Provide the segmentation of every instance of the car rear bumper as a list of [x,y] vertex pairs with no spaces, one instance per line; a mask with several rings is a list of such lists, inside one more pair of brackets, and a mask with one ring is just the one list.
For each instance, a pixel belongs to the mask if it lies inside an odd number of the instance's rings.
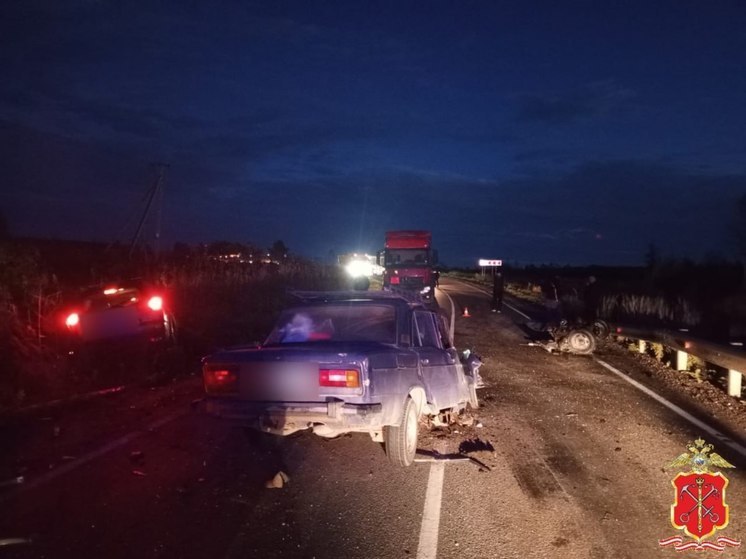
[[235,420],[262,431],[282,435],[287,435],[303,429],[313,429],[315,433],[325,436],[335,436],[340,433],[357,431],[368,432],[383,429],[383,404],[349,404],[341,401],[325,402],[295,402],[291,403],[273,402],[249,402],[219,398],[207,398],[205,408],[208,414],[227,419]]

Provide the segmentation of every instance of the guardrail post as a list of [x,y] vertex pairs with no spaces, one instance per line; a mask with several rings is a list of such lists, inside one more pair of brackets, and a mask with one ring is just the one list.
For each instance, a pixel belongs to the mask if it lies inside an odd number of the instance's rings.
[[728,395],[736,397],[741,399],[742,383],[742,373],[738,371],[734,370],[728,370]]
[[685,351],[676,350],[676,371],[684,371],[688,370],[688,355]]
[[640,354],[644,354],[646,352],[647,348],[647,342],[644,340],[640,339],[639,341],[638,339],[638,351]]

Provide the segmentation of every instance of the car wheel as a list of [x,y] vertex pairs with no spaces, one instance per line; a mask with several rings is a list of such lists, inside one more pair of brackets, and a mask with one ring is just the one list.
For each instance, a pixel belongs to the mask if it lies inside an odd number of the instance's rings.
[[605,339],[610,333],[610,328],[608,324],[604,320],[598,319],[593,322],[592,327],[593,334],[596,338],[601,339]]
[[576,354],[585,355],[593,353],[596,346],[595,339],[590,331],[583,329],[576,330],[572,330],[565,338],[564,342],[570,352]]
[[407,398],[403,408],[401,420],[399,425],[385,427],[384,438],[386,454],[391,462],[399,466],[409,466],[413,463],[417,447],[418,433],[418,420],[415,403],[411,398]]

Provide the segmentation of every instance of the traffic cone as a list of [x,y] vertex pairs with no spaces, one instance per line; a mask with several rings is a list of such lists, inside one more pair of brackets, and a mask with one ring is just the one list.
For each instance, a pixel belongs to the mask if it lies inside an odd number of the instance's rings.
[[467,318],[471,316],[469,313],[468,308],[469,307],[464,307],[463,314],[462,312],[462,317],[466,317]]

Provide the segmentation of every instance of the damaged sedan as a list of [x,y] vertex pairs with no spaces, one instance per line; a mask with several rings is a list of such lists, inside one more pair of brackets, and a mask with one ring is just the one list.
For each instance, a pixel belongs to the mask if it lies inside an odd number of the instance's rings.
[[284,436],[307,428],[322,437],[334,437],[351,432],[368,432],[374,441],[384,443],[386,454],[393,463],[404,466],[412,465],[416,452],[420,419],[453,416],[477,405],[476,387],[478,373],[471,367],[464,368],[441,314],[402,294],[382,292],[296,292],[297,302],[282,312],[272,332],[262,346],[231,348],[219,351],[202,360],[208,413],[237,421],[261,431]]

